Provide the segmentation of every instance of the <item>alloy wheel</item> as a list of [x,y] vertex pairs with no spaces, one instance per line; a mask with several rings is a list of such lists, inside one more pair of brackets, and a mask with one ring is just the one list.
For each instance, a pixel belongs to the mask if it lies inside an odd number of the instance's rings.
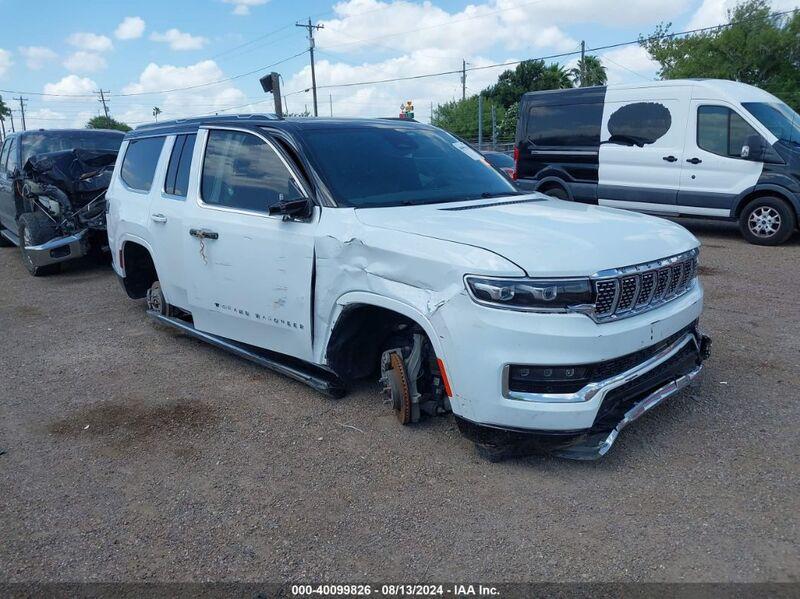
[[781,227],[782,221],[780,213],[774,208],[770,206],[760,206],[751,213],[748,219],[748,227],[751,233],[756,236],[762,238],[769,238],[776,234]]

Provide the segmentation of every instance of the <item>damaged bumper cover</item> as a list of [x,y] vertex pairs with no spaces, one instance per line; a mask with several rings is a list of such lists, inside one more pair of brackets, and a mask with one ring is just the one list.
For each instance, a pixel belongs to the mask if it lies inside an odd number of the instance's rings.
[[[499,459],[543,450],[560,457],[582,460],[595,460],[603,456],[611,449],[619,434],[625,427],[691,383],[702,371],[702,363],[709,355],[711,339],[693,328],[648,359],[624,372],[600,382],[590,384],[571,396],[574,401],[583,401],[602,394],[603,398],[591,427],[583,430],[559,431],[520,429],[474,423],[462,418],[457,419],[460,430],[491,457]],[[568,401],[566,395],[524,394],[528,397],[515,397],[523,401]]]
[[56,238],[39,245],[31,246],[25,246],[26,253],[30,258],[34,266],[38,267],[45,266],[81,257],[87,254],[89,250],[88,231],[85,229],[75,234]]

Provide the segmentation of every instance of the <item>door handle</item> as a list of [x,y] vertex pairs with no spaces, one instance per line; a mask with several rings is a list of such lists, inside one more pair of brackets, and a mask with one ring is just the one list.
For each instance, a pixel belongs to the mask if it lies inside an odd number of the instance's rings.
[[158,213],[160,214],[151,214],[151,220],[157,223],[166,223],[167,221],[167,217],[162,214]]
[[205,229],[193,229],[188,230],[190,235],[201,239],[206,239],[215,240],[219,238],[219,233]]
[[678,160],[675,156],[671,155],[667,156],[662,157],[663,160],[671,163],[674,162],[676,162]]
[[702,160],[696,157],[694,157],[690,159],[687,159],[687,162],[693,164],[699,164],[703,161]]

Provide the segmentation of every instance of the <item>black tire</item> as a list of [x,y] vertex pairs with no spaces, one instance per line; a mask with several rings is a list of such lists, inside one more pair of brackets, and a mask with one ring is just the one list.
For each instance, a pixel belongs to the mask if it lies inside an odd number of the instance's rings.
[[740,230],[745,240],[752,244],[770,246],[776,246],[784,243],[791,237],[797,226],[797,220],[793,209],[790,204],[781,198],[765,196],[755,199],[746,206],[740,215],[739,220]]
[[25,245],[39,245],[57,237],[58,233],[54,223],[43,214],[39,212],[30,212],[21,215],[18,220],[20,246],[23,262],[32,276],[44,276],[58,273],[61,269],[61,263],[52,264],[43,266],[35,266],[30,256],[25,249]]
[[560,186],[556,185],[551,187],[546,188],[542,193],[551,197],[567,201],[571,201],[569,195],[565,189]]

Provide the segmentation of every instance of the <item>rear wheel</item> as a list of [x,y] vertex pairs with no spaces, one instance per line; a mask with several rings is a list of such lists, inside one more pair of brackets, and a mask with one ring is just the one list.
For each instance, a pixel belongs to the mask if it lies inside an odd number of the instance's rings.
[[39,212],[30,212],[21,215],[18,219],[20,248],[24,264],[32,276],[44,276],[61,272],[61,263],[50,264],[41,266],[36,266],[33,259],[25,247],[40,245],[55,238],[58,234],[54,223],[43,214]]
[[786,242],[792,235],[797,225],[794,209],[785,200],[775,197],[762,197],[754,200],[745,207],[740,216],[739,223],[742,235],[748,242],[759,245],[775,246]]
[[555,185],[550,187],[545,188],[542,192],[546,195],[559,199],[569,201],[570,199],[569,195],[566,190],[562,187],[558,185]]

